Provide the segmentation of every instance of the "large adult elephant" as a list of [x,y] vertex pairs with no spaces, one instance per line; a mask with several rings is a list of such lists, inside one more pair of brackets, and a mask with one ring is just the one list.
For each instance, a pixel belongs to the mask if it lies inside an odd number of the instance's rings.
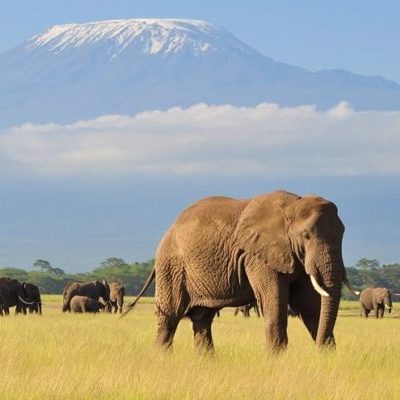
[[87,282],[77,281],[71,282],[66,285],[63,291],[63,303],[62,312],[71,311],[70,303],[72,298],[77,295],[90,297],[95,300],[99,300],[99,298],[102,298],[106,306],[108,304],[110,297],[110,290],[109,285],[106,280],[100,281],[96,280],[96,281]]
[[361,315],[367,318],[370,313],[373,309],[375,318],[383,318],[384,314],[385,308],[387,308],[390,314],[392,307],[392,299],[390,290],[386,288],[380,287],[375,288],[368,288],[363,290],[360,295]]
[[15,312],[17,314],[22,312],[22,313],[26,314],[25,306],[30,306],[34,303],[27,299],[22,285],[18,280],[6,277],[0,277],[0,315],[4,314],[9,315],[9,308],[14,306],[16,307]]
[[127,312],[133,307],[155,277],[156,283],[156,310],[158,318],[157,343],[165,347],[171,346],[177,326],[182,317],[187,316],[192,320],[195,344],[209,349],[213,347],[211,327],[216,309],[228,306],[236,307],[257,300],[265,322],[265,330],[268,346],[276,351],[287,346],[287,304],[299,314],[310,334],[318,346],[335,345],[334,330],[343,282],[352,289],[347,280],[342,255],[342,241],[344,227],[338,215],[337,207],[331,202],[315,195],[302,197],[283,191],[279,191],[244,200],[238,200],[226,197],[211,197],[203,199],[187,208],[165,234],[157,249],[155,267],[138,296],[129,306]]
[[109,311],[115,310],[114,311],[115,313],[120,312],[118,313],[122,313],[123,306],[125,293],[125,289],[123,285],[121,283],[117,282],[112,282],[109,284],[110,288],[110,300],[109,305],[110,303]]
[[31,313],[35,312],[36,313],[42,314],[42,305],[40,292],[38,287],[35,285],[31,283],[27,282],[22,282],[23,292],[24,290],[25,297],[28,301],[32,303],[31,305],[24,305],[24,308],[28,308],[29,312]]

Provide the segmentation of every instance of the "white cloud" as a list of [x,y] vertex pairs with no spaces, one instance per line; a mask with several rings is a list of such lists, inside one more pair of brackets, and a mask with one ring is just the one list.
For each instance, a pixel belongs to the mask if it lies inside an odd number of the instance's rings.
[[199,104],[186,109],[175,108],[165,111],[150,111],[131,116],[112,115],[66,125],[49,124],[39,125],[28,124],[12,128],[0,134],[0,174],[32,174],[52,176],[119,175],[255,175],[268,176],[371,175],[400,174],[400,112],[355,112],[345,103],[341,103],[324,113],[310,106],[283,108],[273,104],[261,104],[257,107],[211,106]]

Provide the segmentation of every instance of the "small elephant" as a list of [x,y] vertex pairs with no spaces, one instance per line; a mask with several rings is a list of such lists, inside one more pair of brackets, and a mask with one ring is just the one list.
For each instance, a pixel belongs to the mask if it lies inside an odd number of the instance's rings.
[[235,317],[239,312],[242,312],[244,317],[248,318],[249,316],[250,318],[250,311],[253,307],[257,317],[260,317],[260,314],[258,306],[256,301],[252,302],[251,302],[242,306],[236,307],[234,313]]
[[83,296],[77,295],[71,299],[70,305],[72,312],[77,313],[95,313],[100,312],[100,310],[104,309],[105,305],[98,301],[94,299],[87,296]]
[[375,318],[383,318],[385,308],[387,308],[390,314],[392,307],[392,303],[391,292],[386,288],[379,287],[377,288],[368,288],[363,290],[360,295],[361,315],[366,318],[367,318],[369,314],[373,309]]
[[123,306],[125,293],[125,289],[123,285],[121,283],[117,282],[112,282],[109,284],[110,288],[110,298],[108,310],[111,312],[114,308],[114,313],[118,313],[116,312],[122,313]]

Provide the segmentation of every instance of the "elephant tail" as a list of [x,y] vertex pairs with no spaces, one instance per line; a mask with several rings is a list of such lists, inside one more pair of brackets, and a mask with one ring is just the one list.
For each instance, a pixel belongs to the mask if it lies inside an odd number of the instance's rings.
[[343,280],[343,282],[345,285],[350,291],[350,292],[356,296],[358,296],[360,295],[360,291],[354,289],[350,283],[346,275]]
[[127,308],[121,315],[121,317],[123,317],[129,313],[135,306],[139,300],[148,288],[154,279],[155,277],[155,269],[153,268],[152,272],[151,272],[146,281],[143,287],[133,302],[127,306]]

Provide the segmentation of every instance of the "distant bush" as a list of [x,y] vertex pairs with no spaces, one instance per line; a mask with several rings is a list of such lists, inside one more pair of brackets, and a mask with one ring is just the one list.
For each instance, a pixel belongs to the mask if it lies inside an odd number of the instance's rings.
[[[117,258],[108,258],[91,272],[72,274],[68,274],[59,268],[48,268],[44,269],[42,266],[40,271],[28,271],[16,268],[0,268],[0,276],[8,276],[23,281],[28,281],[35,284],[40,288],[42,293],[49,294],[60,294],[67,282],[74,280],[90,281],[95,280],[119,281],[125,286],[128,295],[136,295],[143,286],[154,265],[154,260],[150,260],[142,262],[126,263],[123,259]],[[347,277],[355,289],[361,290],[367,287],[381,286],[389,288],[393,292],[400,293],[400,263],[380,265],[378,261],[362,258],[357,262],[355,267],[347,267]],[[354,297],[345,287],[343,290],[343,298],[354,300]],[[149,288],[147,292],[148,297],[154,295],[154,282]],[[47,265],[41,260],[40,260],[42,265]]]

